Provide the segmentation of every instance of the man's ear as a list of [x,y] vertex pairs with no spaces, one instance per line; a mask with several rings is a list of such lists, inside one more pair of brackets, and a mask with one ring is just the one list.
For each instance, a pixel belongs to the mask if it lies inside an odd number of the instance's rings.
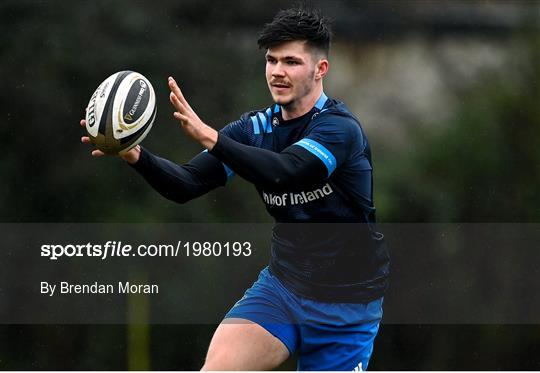
[[328,72],[329,68],[329,63],[327,59],[320,59],[318,63],[316,64],[315,73],[315,79],[318,80],[322,79]]

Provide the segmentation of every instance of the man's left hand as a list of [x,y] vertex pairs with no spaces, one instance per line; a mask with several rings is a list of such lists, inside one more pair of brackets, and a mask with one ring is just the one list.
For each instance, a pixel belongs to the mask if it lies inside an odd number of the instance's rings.
[[184,97],[179,87],[173,78],[169,76],[168,80],[168,84],[171,91],[170,96],[170,100],[173,106],[177,110],[172,114],[176,119],[180,121],[182,129],[184,130],[186,134],[204,146],[206,149],[211,150],[217,142],[218,136],[218,132],[203,122],[191,107]]

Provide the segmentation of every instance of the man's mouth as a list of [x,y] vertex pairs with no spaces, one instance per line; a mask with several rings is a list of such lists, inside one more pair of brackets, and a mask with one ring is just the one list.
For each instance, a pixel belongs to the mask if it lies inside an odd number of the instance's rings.
[[277,93],[282,93],[288,90],[291,87],[287,84],[283,83],[272,83],[271,85]]
[[279,83],[275,82],[277,83],[271,83],[272,86],[278,88],[288,88],[291,87],[287,84],[283,83]]

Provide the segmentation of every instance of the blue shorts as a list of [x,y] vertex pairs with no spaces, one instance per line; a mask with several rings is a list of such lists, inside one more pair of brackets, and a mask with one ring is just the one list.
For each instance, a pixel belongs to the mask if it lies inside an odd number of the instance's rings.
[[235,304],[225,317],[247,319],[260,325],[285,344],[291,355],[299,351],[298,370],[324,370],[341,371],[366,370],[373,349],[373,345],[382,316],[382,298],[364,304],[346,303],[324,303],[300,297],[287,290],[280,281],[265,268],[260,274],[258,279],[239,301]]

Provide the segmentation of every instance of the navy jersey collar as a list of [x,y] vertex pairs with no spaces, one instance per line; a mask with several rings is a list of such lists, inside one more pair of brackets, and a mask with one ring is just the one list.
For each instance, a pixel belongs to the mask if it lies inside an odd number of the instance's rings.
[[321,95],[315,104],[315,108],[319,109],[317,110],[322,110],[326,103],[328,99],[328,98],[323,91]]
[[[324,92],[323,91],[315,104],[314,108],[315,108],[320,111],[321,110],[322,110],[328,100],[328,98]],[[280,112],[281,110],[281,106],[277,104],[274,105],[273,113],[276,114]]]

